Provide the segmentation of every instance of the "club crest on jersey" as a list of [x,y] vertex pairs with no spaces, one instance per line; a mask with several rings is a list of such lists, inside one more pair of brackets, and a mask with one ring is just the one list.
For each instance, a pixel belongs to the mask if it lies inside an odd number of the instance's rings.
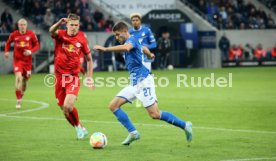
[[70,52],[77,52],[78,50],[79,49],[72,44],[67,44],[63,43],[62,48]]
[[140,35],[145,36],[145,32],[144,32]]
[[82,46],[81,45],[78,41],[76,44],[76,45],[78,48]]

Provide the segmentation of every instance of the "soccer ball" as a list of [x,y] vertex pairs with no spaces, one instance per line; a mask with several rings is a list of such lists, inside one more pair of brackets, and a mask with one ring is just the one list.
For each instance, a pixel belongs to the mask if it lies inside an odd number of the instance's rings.
[[95,149],[100,149],[104,148],[107,144],[107,139],[105,135],[106,134],[104,134],[100,132],[96,132],[92,134],[90,138],[90,145]]
[[173,65],[168,65],[167,69],[168,67],[168,70],[173,70],[174,69]]

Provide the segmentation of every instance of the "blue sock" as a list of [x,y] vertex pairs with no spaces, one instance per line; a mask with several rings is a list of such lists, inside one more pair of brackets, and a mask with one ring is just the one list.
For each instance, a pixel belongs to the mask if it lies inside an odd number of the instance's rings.
[[184,129],[186,125],[185,121],[182,120],[176,117],[176,116],[169,112],[164,111],[160,111],[160,120],[166,121],[167,122],[171,124],[181,128]]
[[120,122],[128,131],[128,132],[132,132],[136,130],[136,129],[129,118],[128,119],[128,115],[120,108],[117,109],[117,110],[113,112],[114,114]]

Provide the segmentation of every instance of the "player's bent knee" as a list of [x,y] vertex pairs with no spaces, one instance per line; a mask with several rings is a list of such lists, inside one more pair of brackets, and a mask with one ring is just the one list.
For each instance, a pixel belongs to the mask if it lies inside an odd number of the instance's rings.
[[117,104],[112,101],[112,102],[109,103],[108,108],[112,111],[116,110],[118,108]]
[[73,109],[73,104],[67,103],[63,105],[63,111],[66,112],[71,112]]
[[149,114],[152,119],[160,119],[160,113],[158,112],[150,112]]
[[69,111],[67,109],[63,107],[62,110],[65,115],[69,115]]
[[17,75],[16,78],[17,81],[22,81],[23,79],[23,77],[21,75]]

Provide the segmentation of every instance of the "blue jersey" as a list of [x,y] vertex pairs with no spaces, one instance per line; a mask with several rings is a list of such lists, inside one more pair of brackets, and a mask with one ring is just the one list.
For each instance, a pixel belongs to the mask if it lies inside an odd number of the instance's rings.
[[143,51],[141,43],[139,42],[138,41],[135,37],[131,36],[126,40],[125,44],[130,44],[132,45],[132,49],[128,52],[125,52],[125,58],[126,66],[130,74],[131,85],[135,85],[140,81],[141,81],[145,78],[150,74],[150,72],[142,63],[142,59]]
[[[141,26],[138,30],[136,30],[133,28],[132,27],[129,31],[130,35],[136,37],[140,43],[144,46],[145,46],[149,49],[153,49],[156,48],[157,44],[152,32],[151,32],[150,28],[149,28],[145,26]],[[147,56],[143,56],[143,61],[146,62],[150,62],[153,60],[148,59]]]

